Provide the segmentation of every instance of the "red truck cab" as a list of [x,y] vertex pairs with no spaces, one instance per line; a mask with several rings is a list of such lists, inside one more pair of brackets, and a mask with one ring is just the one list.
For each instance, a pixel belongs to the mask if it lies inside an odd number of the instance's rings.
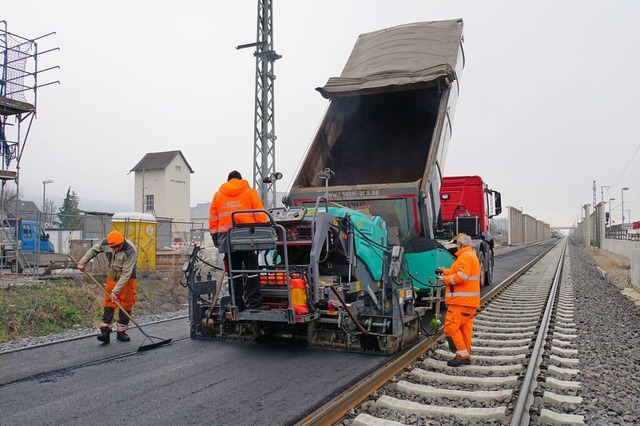
[[500,193],[490,189],[480,176],[453,176],[449,177],[443,177],[440,191],[441,219],[445,228],[449,228],[453,236],[462,231],[474,238],[484,232],[490,234],[490,218],[500,214],[502,210]]
[[[436,239],[441,240],[449,240],[459,233],[465,233],[471,237],[481,265],[481,285],[488,285],[492,282],[494,259],[494,241],[490,231],[490,218],[500,214],[502,210],[500,193],[489,188],[480,176],[453,176],[449,177],[443,177],[440,192],[440,215],[435,233]],[[455,252],[455,244],[444,245],[451,251]]]

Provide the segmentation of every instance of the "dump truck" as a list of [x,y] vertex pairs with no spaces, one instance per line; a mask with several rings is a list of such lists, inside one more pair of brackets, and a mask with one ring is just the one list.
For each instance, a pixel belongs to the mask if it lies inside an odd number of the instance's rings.
[[259,276],[263,301],[269,310],[241,309],[235,302],[233,285],[221,291],[226,280],[212,271],[200,271],[208,266],[199,246],[191,246],[183,268],[189,288],[189,314],[192,339],[257,340],[272,336],[301,337],[311,346],[389,355],[414,343],[418,336],[422,313],[429,308],[438,309],[443,298],[434,271],[439,266],[450,266],[454,259],[452,252],[434,238],[440,211],[441,170],[444,166],[464,61],[462,46],[462,19],[408,24],[360,35],[340,77],[330,78],[326,85],[317,89],[331,103],[284,200],[285,207],[267,210],[268,223],[237,225],[233,215],[228,237],[231,258],[246,249],[259,252],[259,270],[227,270],[227,277]]
[[440,215],[440,191],[464,62],[464,54],[461,41],[463,21],[458,19],[397,27],[392,33],[389,29],[360,35],[340,77],[329,79],[326,85],[316,89],[331,102],[284,201],[291,206],[312,206],[318,197],[324,196],[331,202],[385,219],[389,245],[400,245],[404,248],[407,267],[421,303],[432,307],[437,301],[434,284],[437,280],[434,270],[438,266],[447,266],[452,262],[455,245],[436,239]]

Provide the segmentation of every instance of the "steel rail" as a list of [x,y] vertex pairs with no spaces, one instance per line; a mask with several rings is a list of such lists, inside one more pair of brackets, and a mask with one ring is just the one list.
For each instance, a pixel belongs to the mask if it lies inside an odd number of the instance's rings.
[[[334,425],[344,418],[348,412],[363,403],[371,394],[385,385],[391,380],[393,376],[398,374],[430,348],[443,336],[443,331],[421,341],[402,354],[395,358],[319,408],[297,423],[296,426],[309,426]],[[503,281],[481,298],[481,308],[512,283],[523,275],[546,255],[556,245],[553,244],[539,255]]]
[[530,421],[530,410],[534,402],[534,392],[538,385],[537,377],[540,373],[540,368],[543,361],[544,346],[547,336],[555,303],[559,290],[567,244],[565,241],[556,270],[544,313],[532,352],[527,370],[525,374],[516,405],[512,414],[511,426],[529,425]]

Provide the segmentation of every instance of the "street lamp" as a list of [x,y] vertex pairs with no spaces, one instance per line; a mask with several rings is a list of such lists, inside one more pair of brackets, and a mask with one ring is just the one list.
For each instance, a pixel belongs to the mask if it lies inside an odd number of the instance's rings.
[[627,187],[623,187],[621,191],[621,208],[622,214],[621,231],[624,231],[624,191],[630,189]]
[[53,183],[53,180],[45,180],[41,183],[43,183],[43,200],[42,207],[43,205],[42,211],[44,216],[43,217],[43,223],[46,222],[46,209],[45,211],[46,203],[46,185],[50,183]]

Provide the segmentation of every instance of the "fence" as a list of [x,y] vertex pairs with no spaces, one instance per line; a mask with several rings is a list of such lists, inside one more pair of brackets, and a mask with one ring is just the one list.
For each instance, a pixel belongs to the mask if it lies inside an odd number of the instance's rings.
[[[159,217],[155,219],[157,226],[156,236],[154,238],[157,250],[166,250],[177,249],[188,246],[195,242],[202,244],[206,243],[204,236],[208,231],[201,222],[189,222],[175,221],[170,218],[163,218]],[[102,238],[113,229],[112,219],[114,214],[104,213],[84,213],[74,218],[74,226],[70,228],[61,228],[60,224],[73,222],[61,215],[55,214],[46,214],[47,221],[43,222],[45,231],[49,233],[53,231],[72,232],[73,238],[98,240]]]
[[118,214],[113,222],[114,214],[94,212],[83,212],[77,216],[21,212],[16,213],[7,212],[6,215],[36,222],[42,226],[44,234],[48,234],[49,239],[53,245],[56,253],[71,254],[77,259],[93,244],[104,238],[112,229],[117,228],[124,232],[126,237],[137,245],[139,255],[138,264],[139,269],[155,270],[157,265],[159,269],[165,269],[178,268],[182,265],[187,248],[195,242],[203,246],[211,246],[211,241],[202,222],[186,222],[174,221],[169,218],[154,218],[151,229],[138,221],[132,213],[133,219],[121,219],[122,214]]
[[623,229],[618,225],[606,226],[605,203],[602,202],[596,205],[595,211],[591,212],[591,205],[586,205],[582,206],[584,216],[577,226],[571,236],[573,240],[588,247],[600,248],[626,257],[631,258],[631,251],[635,249],[640,249],[640,235],[631,229]]

